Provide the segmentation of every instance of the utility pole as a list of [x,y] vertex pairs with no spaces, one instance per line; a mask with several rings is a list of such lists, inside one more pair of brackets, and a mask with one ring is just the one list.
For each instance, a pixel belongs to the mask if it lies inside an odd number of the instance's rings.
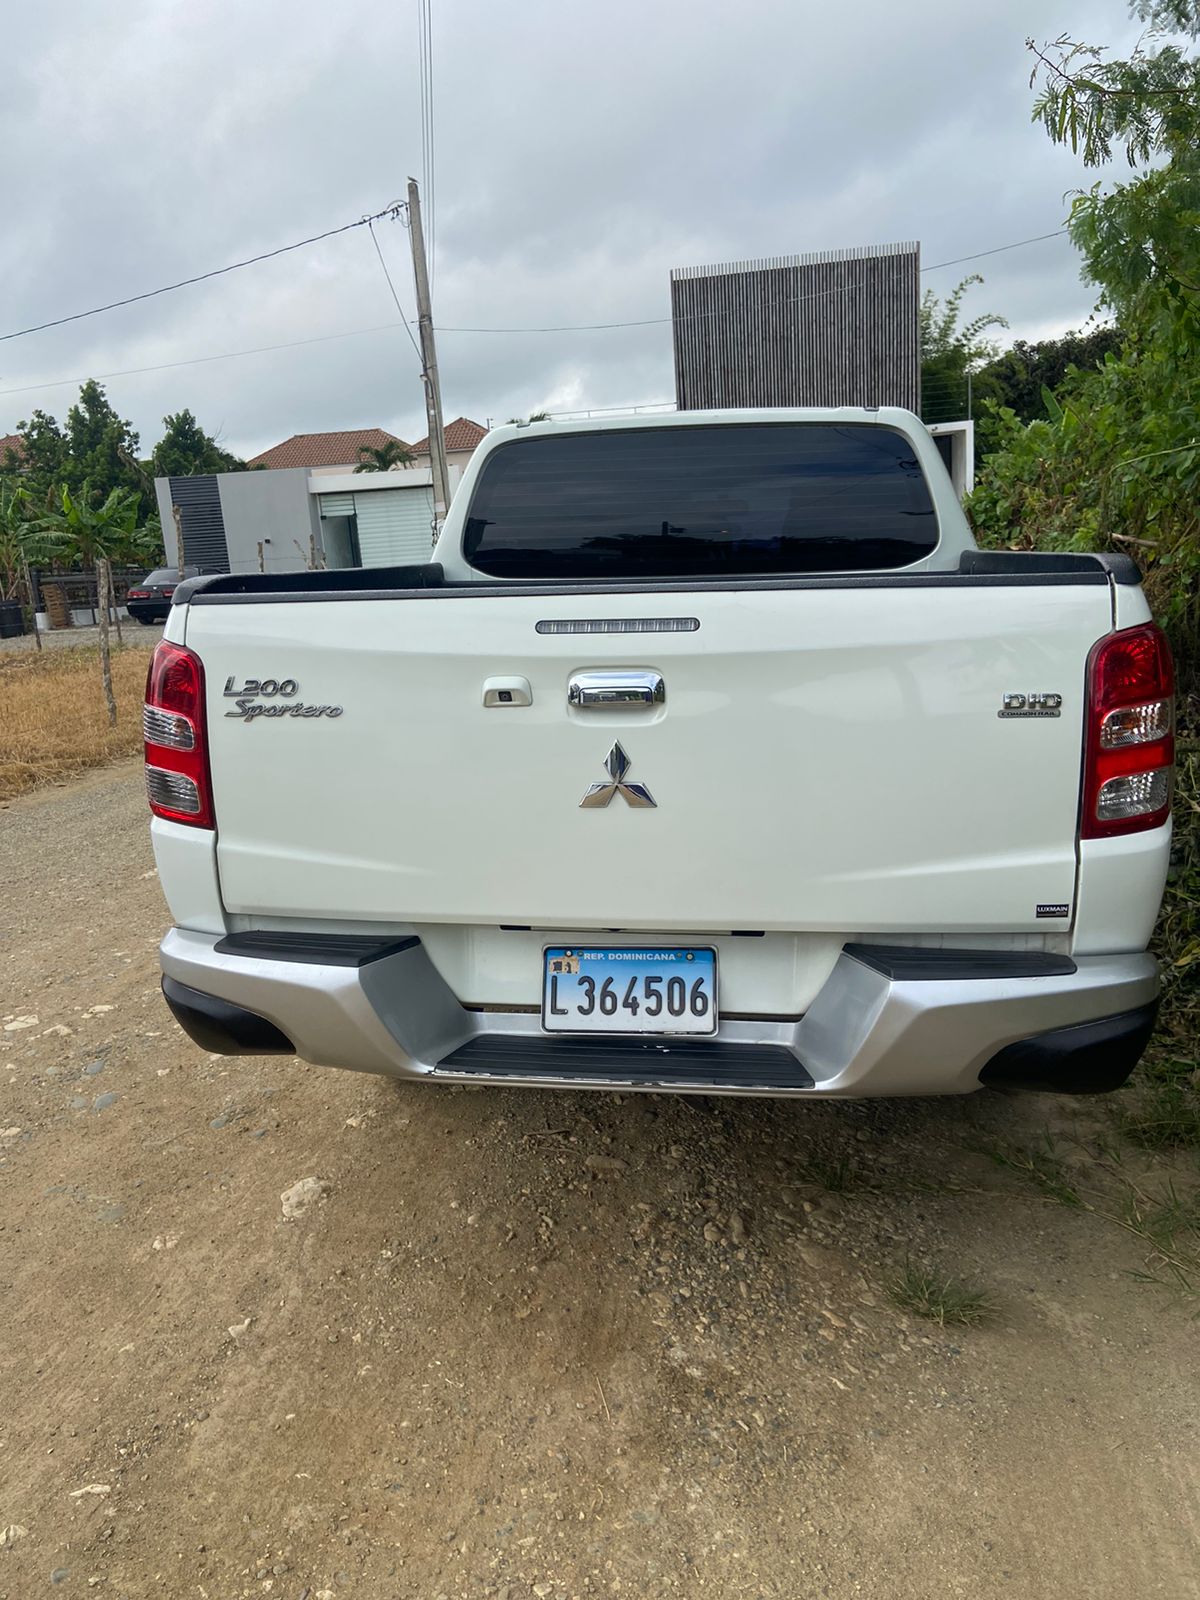
[[449,489],[440,390],[427,268],[421,220],[419,192],[417,182],[410,177],[407,190],[410,233],[418,314],[418,323],[426,403],[435,518],[439,529],[445,517],[449,501]]

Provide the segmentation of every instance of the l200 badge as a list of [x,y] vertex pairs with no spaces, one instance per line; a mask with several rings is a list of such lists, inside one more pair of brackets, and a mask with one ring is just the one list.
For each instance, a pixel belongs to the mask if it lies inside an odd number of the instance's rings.
[[[295,699],[299,692],[298,681],[292,678],[276,679],[246,679],[239,688],[236,677],[230,676],[226,681],[222,696],[235,699],[236,709],[226,711],[225,716],[250,722],[264,716],[274,718],[289,716],[294,718],[339,717],[344,713],[340,705],[306,704]],[[272,700],[270,704],[262,704],[257,697]]]

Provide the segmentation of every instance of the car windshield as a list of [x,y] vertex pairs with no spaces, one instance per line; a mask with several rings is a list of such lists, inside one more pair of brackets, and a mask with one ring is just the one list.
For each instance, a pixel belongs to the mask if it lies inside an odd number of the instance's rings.
[[156,569],[148,574],[141,582],[145,585],[168,585],[177,583],[179,579],[178,569]]
[[911,564],[935,550],[939,531],[930,493],[911,442],[895,429],[872,424],[767,423],[677,426],[538,436],[501,445],[486,461],[473,497],[464,533],[464,555],[476,569],[494,576],[552,578],[747,576],[892,569]]

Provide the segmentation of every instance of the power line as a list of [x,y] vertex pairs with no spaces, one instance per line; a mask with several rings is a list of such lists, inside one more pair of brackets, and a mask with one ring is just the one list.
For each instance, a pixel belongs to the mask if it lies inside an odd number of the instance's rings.
[[[393,219],[401,215],[403,207],[398,201],[382,211],[310,239],[222,269],[148,294],[113,303],[122,305],[198,281],[283,253],[363,225],[368,226],[402,322],[398,324],[388,324],[280,343],[269,346],[202,356],[154,365],[103,373],[93,373],[88,376],[102,380],[127,376],[142,375],[181,367],[266,353],[272,353],[313,344],[388,331],[402,325],[412,342],[411,319],[406,319],[371,224],[385,217]],[[439,327],[436,331],[446,333],[495,333],[508,334],[592,331],[661,325],[669,323],[676,319],[668,317],[613,323],[536,328],[463,328]],[[1060,236],[1067,230],[1061,229],[1054,232],[926,267],[921,271],[930,271]],[[1,397],[85,382],[86,378],[63,378],[0,390]],[[54,326],[96,313],[89,311],[39,326],[44,327]],[[858,283],[822,293],[828,294],[842,293],[859,286]],[[721,315],[726,313],[716,312],[697,314],[701,316]],[[8,334],[3,339],[15,338],[20,334]],[[21,332],[32,332],[40,330],[32,328]],[[99,307],[98,312],[112,307]],[[798,297],[808,299],[820,296]]]
[[[679,321],[701,320],[735,314],[724,307],[709,312],[685,313],[674,316],[599,324],[512,328],[494,327],[455,327],[437,326],[436,331],[442,333],[507,334],[553,333],[583,331],[596,331],[664,325]],[[801,296],[788,297],[772,303],[772,308],[845,293],[862,286],[865,280],[860,279],[850,284]]]
[[394,219],[399,213],[399,203],[394,203],[382,211],[285,246],[148,291],[142,292],[101,306],[0,335],[0,343],[33,333],[73,322],[178,290],[300,249],[371,223],[386,216]]
[[432,19],[432,0],[423,0],[425,11],[425,69],[427,78],[428,164],[426,188],[429,223],[429,268],[431,284],[436,275],[436,164],[434,90]]
[[421,187],[423,198],[423,210],[427,224],[429,275],[432,282],[435,272],[435,153],[434,90],[431,0],[417,0],[418,24],[418,59],[422,165],[421,170]]
[[[67,324],[181,289],[297,250],[385,218],[394,220],[401,215],[402,203],[394,202],[381,211],[299,241],[159,288],[134,295],[94,308],[0,335],[1,343],[36,332]],[[536,327],[438,327],[437,332],[481,334],[521,334],[611,330],[669,324],[676,320],[686,320],[724,314],[724,312],[692,314],[686,318],[664,317],[585,325],[559,325]],[[921,273],[933,271],[1062,236],[1067,230],[1063,228],[1052,232],[924,267]],[[825,295],[849,292],[860,285],[856,283],[821,293]],[[822,297],[818,295],[795,297],[802,300]],[[163,364],[168,366],[189,364],[181,362]],[[47,384],[30,387],[51,387]]]
[[1052,232],[1008,244],[921,268],[922,273],[975,260],[1053,238],[1060,237],[1068,232],[1067,228],[1063,227]]
[[427,82],[425,70],[425,13],[424,0],[416,0],[418,31],[418,69],[421,151],[421,173],[422,189],[428,191],[428,127]]
[[379,242],[375,234],[372,220],[369,226],[370,236],[394,302],[409,340],[416,354],[420,368],[424,372],[424,364],[419,346],[413,336],[409,321],[405,314],[382,252]]
[[[460,327],[438,326],[437,331],[441,333],[499,334],[522,334],[609,330],[664,325],[687,320],[702,320],[718,316],[733,314],[724,310],[710,312],[688,313],[672,316],[589,325],[558,325],[538,327]],[[1064,227],[1052,232],[924,267],[919,270],[924,273],[967,262],[1060,236],[1068,232]],[[862,286],[863,279],[850,284],[808,295],[789,297],[771,304],[778,306],[850,292]]]
[[[117,371],[94,373],[87,376],[100,381],[127,376],[149,374],[188,366],[286,350],[331,341],[392,331],[407,323],[390,323],[376,326],[242,350],[182,359],[177,361]],[[70,377],[0,390],[1,397],[56,387],[70,386],[88,381],[87,377]]]

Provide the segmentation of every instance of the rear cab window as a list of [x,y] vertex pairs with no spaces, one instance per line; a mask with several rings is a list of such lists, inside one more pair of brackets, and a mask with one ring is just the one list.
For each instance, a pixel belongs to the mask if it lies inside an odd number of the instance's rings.
[[475,570],[494,577],[559,579],[743,577],[893,570],[932,555],[938,544],[938,522],[928,485],[910,439],[889,426],[849,423],[757,423],[659,427],[537,436],[505,442],[488,457],[479,476],[464,526],[463,555]]

